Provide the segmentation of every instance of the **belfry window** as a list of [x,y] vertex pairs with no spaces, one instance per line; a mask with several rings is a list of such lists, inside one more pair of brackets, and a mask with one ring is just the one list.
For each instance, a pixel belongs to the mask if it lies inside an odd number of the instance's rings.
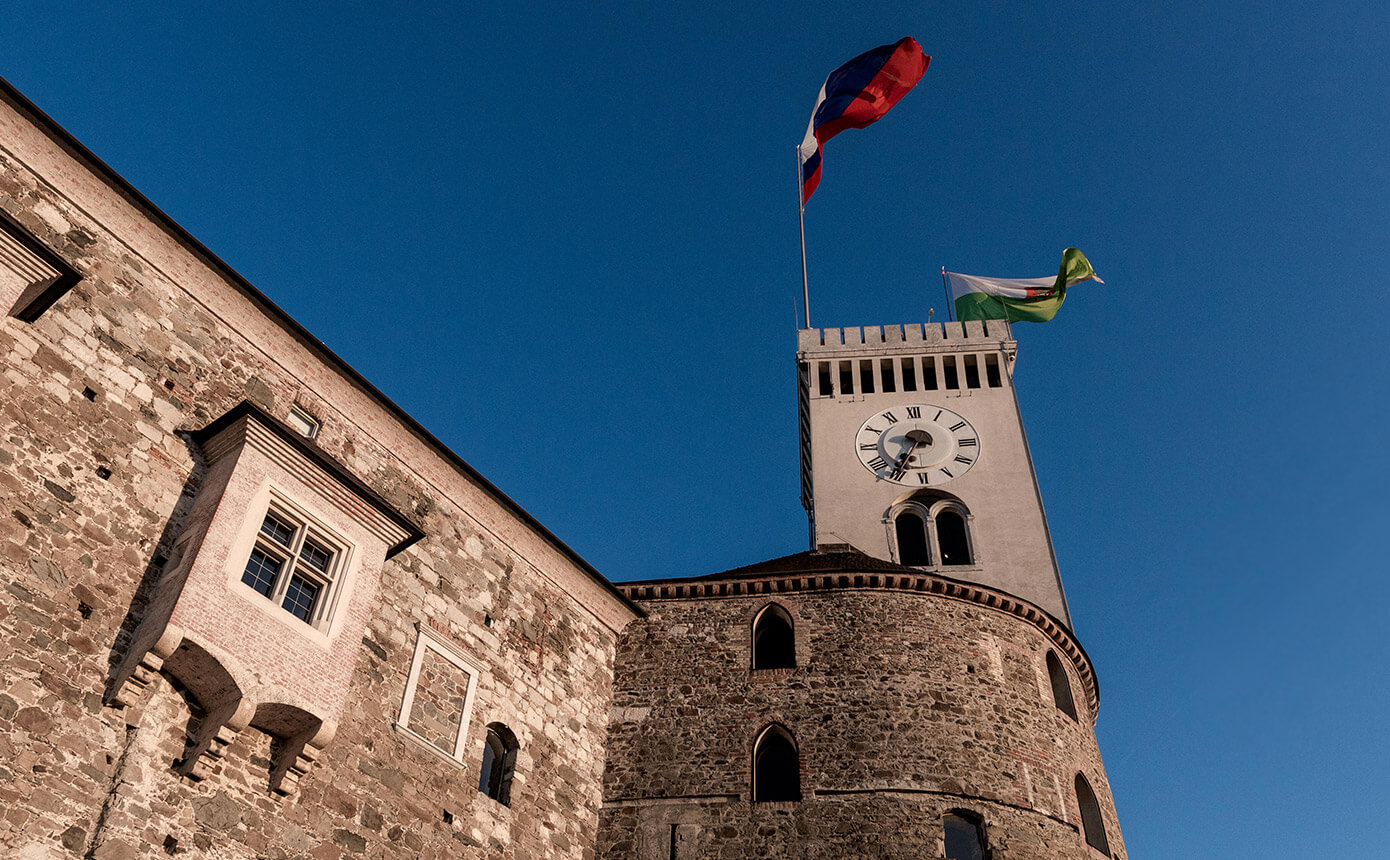
[[895,547],[897,564],[912,567],[927,567],[937,565],[975,565],[975,556],[969,530],[969,514],[958,500],[946,494],[923,491],[898,505],[890,512],[892,527],[891,538]]
[[987,854],[982,826],[975,817],[965,813],[949,813],[943,817],[944,843],[946,860],[986,860]]
[[315,627],[323,626],[330,614],[332,590],[344,550],[343,545],[329,537],[325,531],[307,524],[307,518],[295,515],[289,509],[274,505],[265,514],[241,577],[241,582],[274,602],[300,620]]
[[796,668],[795,642],[792,621],[788,612],[776,603],[765,606],[758,614],[753,622],[752,639],[752,669]]
[[510,793],[517,753],[519,746],[513,733],[499,722],[488,725],[480,768],[479,791],[504,805],[510,805]]
[[801,800],[799,757],[795,742],[790,733],[781,725],[771,725],[761,733],[754,744],[752,798],[754,802],[776,802],[797,801]]
[[964,518],[956,510],[946,509],[937,513],[935,520],[937,537],[942,565],[967,565],[973,562]]
[[1048,650],[1046,657],[1046,662],[1052,693],[1056,707],[1074,720],[1078,719],[1068,676],[1060,660],[1052,650]]
[[898,563],[907,566],[926,566],[931,564],[925,523],[920,515],[912,510],[905,510],[895,518],[895,528],[898,550]]
[[1081,817],[1083,833],[1087,844],[1106,855],[1110,854],[1099,803],[1089,783],[1081,772],[1076,774],[1075,781],[1075,791]]

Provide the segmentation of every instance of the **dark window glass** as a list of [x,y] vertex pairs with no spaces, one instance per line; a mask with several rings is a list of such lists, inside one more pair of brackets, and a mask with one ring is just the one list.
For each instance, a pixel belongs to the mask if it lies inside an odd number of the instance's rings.
[[495,722],[488,727],[480,770],[479,783],[479,791],[504,805],[510,805],[510,791],[518,746],[514,735],[504,726]]
[[290,579],[282,606],[297,617],[306,622],[311,622],[315,605],[322,590],[322,585],[293,574]]
[[966,382],[967,387],[973,389],[980,388],[980,377],[977,356],[972,355],[964,357],[964,363]]
[[285,547],[289,547],[295,531],[294,527],[277,518],[274,514],[267,514],[261,528],[261,532]]
[[901,368],[903,376],[903,391],[910,392],[916,390],[916,377],[914,359],[910,358],[903,358],[901,361]]
[[1058,657],[1053,651],[1049,650],[1046,656],[1046,662],[1053,696],[1056,707],[1075,720],[1078,719],[1068,677]]
[[302,560],[315,569],[323,573],[327,573],[332,554],[330,551],[306,539],[300,554]]
[[798,753],[793,742],[783,728],[774,727],[764,732],[754,752],[754,801],[772,802],[785,801],[797,801],[801,799]]
[[860,392],[865,394],[870,393],[874,393],[874,362],[870,359],[860,361]]
[[881,381],[881,392],[890,393],[895,391],[894,365],[892,358],[885,358],[880,361]]
[[988,355],[986,358],[986,369],[988,386],[992,388],[997,388],[1002,386],[1000,371],[999,360],[997,355]]
[[1086,843],[1109,857],[1110,852],[1099,805],[1095,795],[1084,775],[1077,773],[1075,780],[1075,789],[1081,816]]
[[755,624],[753,636],[753,669],[790,668],[796,667],[794,634],[790,618],[780,606],[771,605],[760,613]]
[[957,370],[956,357],[952,356],[947,356],[943,358],[942,368],[944,379],[944,388],[950,390],[960,389]]
[[853,364],[849,361],[841,361],[839,364],[839,389],[838,393],[842,396],[854,393],[853,376]]
[[923,369],[922,380],[922,386],[923,390],[936,390],[938,386],[936,371],[935,359],[926,356],[922,360]]
[[969,819],[949,813],[943,819],[945,843],[945,855],[948,860],[984,860],[985,852],[983,834],[979,825]]
[[278,575],[282,562],[258,548],[253,548],[241,581],[250,586],[263,595],[268,596]]
[[924,566],[930,564],[924,521],[916,513],[904,512],[899,514],[895,521],[895,525],[899,559],[899,563],[906,566]]
[[964,565],[972,563],[964,520],[958,512],[946,510],[938,514],[936,518],[937,535],[941,557],[941,564],[946,565]]
[[828,396],[833,394],[830,362],[818,362],[818,393],[823,396]]

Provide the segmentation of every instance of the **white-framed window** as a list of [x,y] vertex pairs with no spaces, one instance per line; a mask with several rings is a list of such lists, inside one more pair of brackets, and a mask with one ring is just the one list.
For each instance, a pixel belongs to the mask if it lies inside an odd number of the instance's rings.
[[295,404],[291,406],[285,422],[293,429],[304,437],[312,440],[316,438],[322,424],[302,406]]
[[262,519],[241,575],[241,582],[303,622],[318,630],[326,629],[331,618],[349,553],[349,545],[326,528],[279,498],[271,501]]
[[417,623],[417,642],[396,726],[405,733],[460,763],[466,761],[467,729],[476,694],[480,669],[464,656],[460,649],[426,624]]

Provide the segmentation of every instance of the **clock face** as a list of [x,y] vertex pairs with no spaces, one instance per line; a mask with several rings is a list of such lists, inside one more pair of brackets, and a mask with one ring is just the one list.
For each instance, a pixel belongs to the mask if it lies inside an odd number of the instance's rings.
[[976,463],[981,451],[978,433],[966,419],[949,409],[925,404],[900,405],[874,414],[857,431],[854,442],[860,462],[880,480],[908,486],[936,486],[960,477]]

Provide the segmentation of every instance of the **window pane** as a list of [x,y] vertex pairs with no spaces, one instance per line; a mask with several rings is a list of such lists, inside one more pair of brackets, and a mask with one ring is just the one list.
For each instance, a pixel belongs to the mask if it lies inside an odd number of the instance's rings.
[[755,763],[754,800],[767,802],[796,801],[801,799],[799,764],[798,754],[791,740],[778,731],[769,731],[762,738],[755,753]]
[[283,563],[258,547],[253,549],[249,558],[241,581],[250,586],[263,595],[269,596]]
[[322,588],[319,584],[295,575],[291,577],[282,607],[307,623],[311,620],[314,607]]
[[754,632],[753,653],[753,668],[758,669],[781,668],[794,668],[796,664],[794,637],[792,627],[787,618],[774,607],[764,611],[759,618]]
[[964,520],[961,516],[953,511],[946,510],[937,515],[936,523],[938,540],[942,565],[963,565],[972,563]]
[[903,512],[896,518],[895,525],[899,559],[899,563],[905,566],[925,566],[930,563],[924,521],[912,512]]
[[268,513],[261,527],[261,532],[283,546],[289,547],[295,531],[294,527],[278,517],[273,513]]
[[318,545],[311,540],[306,539],[300,554],[300,558],[311,567],[326,574],[332,557],[332,552]]

